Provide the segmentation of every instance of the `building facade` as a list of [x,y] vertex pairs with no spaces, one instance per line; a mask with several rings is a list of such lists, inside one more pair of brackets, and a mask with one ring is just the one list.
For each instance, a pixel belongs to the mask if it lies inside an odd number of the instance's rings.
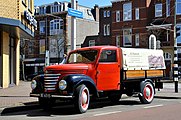
[[[27,75],[38,71],[42,71],[45,65],[45,58],[46,56],[45,51],[49,49],[50,65],[60,63],[64,56],[64,54],[67,54],[71,49],[71,16],[68,15],[68,10],[71,6],[71,2],[55,2],[49,4],[38,6],[35,9],[35,17],[38,22],[37,23],[38,26],[36,31],[35,32],[35,39],[30,41],[32,45],[30,46],[32,47],[27,48],[25,52],[26,53],[25,60],[25,72]],[[95,8],[91,8],[84,6],[82,6],[77,3],[76,7],[79,11],[83,12],[83,18],[76,18],[76,37],[76,48],[80,48],[86,36],[93,35],[98,35],[99,27],[99,23],[98,19],[97,14],[99,15],[98,6],[93,7]]]
[[[112,6],[107,7],[102,7],[100,10],[100,33],[99,37],[101,42],[95,44],[100,44],[114,45],[120,47],[150,48],[151,49],[155,48],[158,49],[162,49],[164,52],[165,60],[167,68],[166,71],[166,77],[171,78],[172,76],[174,57],[174,14],[176,14],[176,25],[179,29],[181,26],[181,1],[179,0],[174,1],[170,0],[147,0],[143,1],[135,0],[112,0]],[[181,40],[181,36],[177,36],[178,52],[178,56],[181,56],[180,50]],[[111,18],[107,17],[107,10],[108,12],[108,17],[110,13]]]
[[2,88],[6,88],[14,85],[18,85],[19,83],[20,75],[19,77],[20,65],[20,40],[24,39],[31,38],[34,36],[34,30],[36,27],[36,21],[33,17],[34,9],[34,0],[1,0],[0,5],[0,56],[0,87]]

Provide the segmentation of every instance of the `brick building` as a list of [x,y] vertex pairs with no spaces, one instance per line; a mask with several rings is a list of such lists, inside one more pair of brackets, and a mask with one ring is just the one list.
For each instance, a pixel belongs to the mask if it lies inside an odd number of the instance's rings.
[[36,21],[33,17],[34,9],[34,0],[1,0],[0,5],[0,56],[0,88],[6,88],[10,86],[18,85],[19,83],[20,75],[19,77],[20,65],[20,40],[24,39],[31,38],[34,36],[34,30],[36,27]]
[[[173,33],[174,27],[174,12],[176,9],[176,26],[181,27],[181,0],[176,0],[176,6],[175,1],[167,0],[147,0],[143,1],[135,0],[112,0],[112,6],[100,7],[100,16],[99,37],[98,41],[96,41],[95,45],[113,45],[123,47],[128,47],[153,48],[155,45],[164,51],[165,60],[167,68],[166,73],[167,77],[172,77],[172,70],[174,54],[174,31]],[[178,51],[178,56],[181,56],[181,50],[179,46],[181,43],[181,36],[177,37]],[[156,40],[152,39],[154,35],[155,38],[156,36]]]
[[[45,50],[48,49],[50,53],[49,52],[50,60],[50,64],[55,64],[60,62],[63,58],[64,53],[66,54],[70,51],[71,47],[71,18],[68,14],[68,10],[71,6],[71,2],[67,2],[63,1],[65,2],[56,2],[44,5],[38,6],[35,9],[36,12],[35,17],[38,22],[38,26],[36,31],[35,32],[35,39],[30,41],[28,41],[29,47],[26,51],[25,62],[25,71],[27,75],[35,72],[40,71],[44,68],[45,64]],[[99,17],[98,19],[99,11],[98,6],[93,7],[95,8],[90,8],[85,6],[79,5],[77,2],[77,10],[83,12],[83,18],[76,18],[77,33],[76,36],[77,36],[76,41],[77,39],[76,48],[80,48],[86,36],[94,35],[98,35],[99,27]]]

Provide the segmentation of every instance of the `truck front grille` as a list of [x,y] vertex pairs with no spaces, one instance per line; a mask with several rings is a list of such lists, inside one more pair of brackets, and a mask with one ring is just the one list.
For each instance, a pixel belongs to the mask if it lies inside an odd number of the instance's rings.
[[56,88],[59,78],[61,74],[44,74],[44,90],[45,92],[54,91],[56,90]]

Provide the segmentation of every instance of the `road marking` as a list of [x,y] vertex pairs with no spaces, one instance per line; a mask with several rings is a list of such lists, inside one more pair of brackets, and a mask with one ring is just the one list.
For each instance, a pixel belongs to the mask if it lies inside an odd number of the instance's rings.
[[119,113],[123,111],[112,111],[114,112],[109,112],[97,114],[93,115],[94,116],[99,116],[112,114]]
[[159,107],[163,106],[163,104],[158,105],[149,106],[143,107],[146,109],[150,108]]

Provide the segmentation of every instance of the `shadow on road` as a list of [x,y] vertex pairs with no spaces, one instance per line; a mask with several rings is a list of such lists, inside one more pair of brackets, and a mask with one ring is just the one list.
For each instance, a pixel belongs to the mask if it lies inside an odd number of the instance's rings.
[[[23,106],[16,107],[6,108],[2,111],[1,116],[8,116],[21,115],[25,115],[29,117],[47,116],[58,115],[76,115],[77,113],[74,108],[74,104],[73,106],[72,102],[60,102],[62,103],[57,103],[55,107],[54,107],[50,110],[46,111],[40,108],[41,107],[37,104],[39,103],[34,103],[34,105],[31,105],[31,103],[27,103]],[[110,102],[108,99],[100,99],[92,101],[89,107],[89,111],[91,109],[97,109],[106,107],[110,106],[123,105],[127,105],[131,106],[136,105],[140,105],[142,104],[138,101],[131,100],[127,100],[121,99],[119,102],[115,103]]]

